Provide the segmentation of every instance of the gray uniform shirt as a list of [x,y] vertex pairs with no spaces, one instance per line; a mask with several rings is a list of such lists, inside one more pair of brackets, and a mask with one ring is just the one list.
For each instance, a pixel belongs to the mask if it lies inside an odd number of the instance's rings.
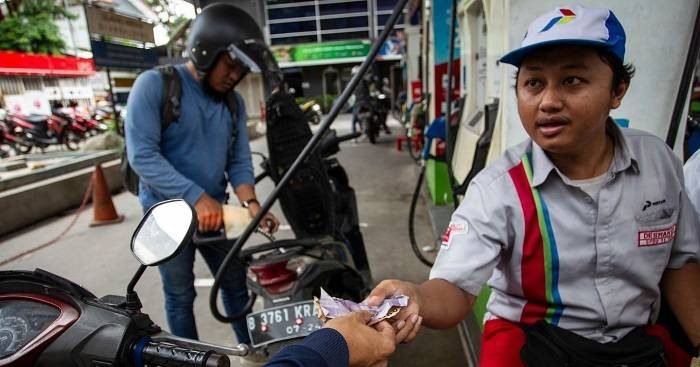
[[615,139],[615,151],[613,164],[596,202],[579,188],[569,185],[541,148],[529,139],[512,148],[473,179],[464,200],[454,213],[430,277],[444,279],[476,296],[486,282],[491,289],[485,320],[496,318],[529,323],[542,319],[599,342],[616,341],[635,327],[648,324],[660,296],[659,283],[665,268],[679,268],[689,261],[697,261],[700,249],[697,218],[683,187],[682,164],[662,140],[648,133],[631,129],[621,130],[609,120],[608,131]]

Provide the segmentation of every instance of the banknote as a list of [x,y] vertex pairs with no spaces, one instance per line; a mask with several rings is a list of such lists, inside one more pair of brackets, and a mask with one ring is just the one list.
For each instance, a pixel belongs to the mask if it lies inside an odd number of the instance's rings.
[[325,290],[321,288],[320,293],[320,298],[313,297],[317,316],[323,321],[341,316],[354,311],[369,311],[373,315],[369,323],[371,325],[386,319],[390,319],[398,314],[402,308],[408,306],[409,296],[401,295],[385,299],[382,304],[377,307],[370,306],[364,303],[356,303],[352,301],[330,296]]

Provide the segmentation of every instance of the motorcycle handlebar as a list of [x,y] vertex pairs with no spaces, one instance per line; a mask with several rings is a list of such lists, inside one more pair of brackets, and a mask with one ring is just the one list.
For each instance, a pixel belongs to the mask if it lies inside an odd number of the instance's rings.
[[142,359],[145,365],[156,365],[164,367],[230,367],[230,361],[228,356],[210,351],[202,351],[184,348],[164,343],[149,341],[143,347],[141,351]]

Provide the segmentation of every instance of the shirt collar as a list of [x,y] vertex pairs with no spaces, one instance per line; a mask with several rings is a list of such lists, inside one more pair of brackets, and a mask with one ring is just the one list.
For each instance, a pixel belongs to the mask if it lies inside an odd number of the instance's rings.
[[[636,174],[639,172],[636,158],[630,149],[625,137],[621,130],[611,118],[607,119],[606,126],[607,133],[613,137],[614,145],[614,159],[612,172],[617,173],[632,168]],[[531,164],[533,173],[531,187],[541,186],[553,170],[562,177],[562,175],[546,154],[544,150],[533,141],[531,142],[532,156]]]

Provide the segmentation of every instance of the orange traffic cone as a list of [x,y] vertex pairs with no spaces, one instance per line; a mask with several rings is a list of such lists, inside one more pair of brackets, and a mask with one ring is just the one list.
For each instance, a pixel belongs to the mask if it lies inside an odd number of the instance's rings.
[[97,164],[92,176],[93,184],[92,199],[94,216],[90,226],[96,226],[122,222],[125,216],[117,214],[115,207],[112,201],[110,192],[107,185],[101,166]]

